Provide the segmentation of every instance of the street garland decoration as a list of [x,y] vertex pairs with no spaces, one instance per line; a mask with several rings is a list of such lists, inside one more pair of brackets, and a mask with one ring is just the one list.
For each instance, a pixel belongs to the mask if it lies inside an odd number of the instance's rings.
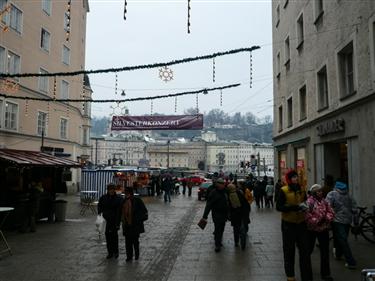
[[115,103],[130,102],[148,100],[152,100],[164,98],[176,97],[178,96],[198,94],[201,93],[206,94],[211,91],[221,90],[231,88],[237,87],[242,84],[238,83],[236,84],[232,84],[220,87],[210,88],[205,88],[200,90],[184,92],[171,94],[154,96],[123,99],[107,99],[103,100],[83,99],[66,99],[44,98],[37,98],[22,96],[16,96],[4,94],[0,93],[0,97],[15,99],[31,101],[35,101],[58,102],[80,102],[103,103],[110,103],[117,102]]
[[169,66],[174,65],[196,61],[210,59],[221,56],[229,55],[244,52],[251,52],[257,49],[260,49],[260,46],[253,46],[249,48],[240,48],[222,52],[218,52],[208,55],[199,56],[180,59],[162,63],[158,63],[148,64],[142,65],[128,66],[118,68],[114,68],[91,70],[83,70],[68,72],[59,72],[51,73],[53,72],[37,73],[17,73],[13,74],[7,73],[0,73],[0,78],[4,78],[39,77],[45,77],[68,76],[75,76],[83,74],[89,74],[108,73],[139,70],[142,69],[150,69]]

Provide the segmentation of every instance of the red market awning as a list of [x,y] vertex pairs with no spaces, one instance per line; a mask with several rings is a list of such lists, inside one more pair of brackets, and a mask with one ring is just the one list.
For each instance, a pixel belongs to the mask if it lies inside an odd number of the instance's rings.
[[50,166],[57,167],[81,167],[80,163],[64,158],[54,156],[49,154],[36,151],[15,150],[11,149],[0,149],[0,161],[10,162],[11,163],[20,166],[36,166],[40,167],[47,166],[52,167]]

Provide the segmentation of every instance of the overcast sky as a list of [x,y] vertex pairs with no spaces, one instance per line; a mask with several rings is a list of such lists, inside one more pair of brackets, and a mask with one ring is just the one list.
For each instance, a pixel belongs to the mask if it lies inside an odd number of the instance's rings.
[[[253,52],[253,88],[249,88],[250,74],[249,53],[241,53],[216,58],[216,82],[212,82],[212,59],[170,66],[174,73],[174,79],[168,83],[160,80],[158,68],[118,73],[118,94],[115,94],[115,73],[90,75],[90,80],[94,99],[112,99],[121,98],[121,90],[125,88],[126,98],[154,96],[222,86],[241,82],[240,87],[223,90],[223,104],[221,108],[219,91],[211,92],[207,96],[199,95],[199,112],[207,112],[214,108],[219,108],[232,115],[236,112],[251,112],[261,118],[267,115],[273,115],[272,98],[272,49],[271,0],[229,0],[225,1],[209,0],[191,0],[191,33],[187,34],[187,0],[128,0],[127,11],[127,21],[123,19],[124,0],[89,0],[90,8],[87,25],[86,69],[108,68],[167,62],[172,60],[211,54],[217,52],[257,45],[262,47]],[[195,94],[177,98],[177,111],[175,112],[175,98],[153,100],[153,113],[174,114],[183,114],[184,110],[196,106]],[[131,115],[151,114],[151,101],[127,103]],[[113,104],[94,104],[92,108],[92,116],[111,116]],[[118,108],[114,113],[121,114]]]

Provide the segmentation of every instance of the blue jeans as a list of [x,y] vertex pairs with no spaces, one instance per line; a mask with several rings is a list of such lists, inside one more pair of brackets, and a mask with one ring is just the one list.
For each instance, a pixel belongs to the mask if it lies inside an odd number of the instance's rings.
[[346,262],[350,265],[356,265],[356,261],[354,259],[348,242],[348,238],[350,227],[350,225],[336,222],[333,222],[332,225],[334,240],[334,246],[336,250],[336,257],[338,258],[344,255]]

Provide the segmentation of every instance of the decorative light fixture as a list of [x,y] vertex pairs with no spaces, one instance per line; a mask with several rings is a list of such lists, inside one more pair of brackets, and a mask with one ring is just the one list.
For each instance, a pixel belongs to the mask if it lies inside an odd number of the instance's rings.
[[122,90],[121,96],[125,97],[126,95],[125,90]]
[[191,6],[191,0],[188,0],[188,12],[187,27],[187,31],[189,35],[190,33],[190,24],[191,26],[190,22],[190,20],[191,14],[190,16]]
[[171,81],[172,79],[173,81],[173,71],[169,68],[166,66],[165,66],[159,69],[159,78],[164,81],[167,82]]
[[0,91],[6,92],[6,93],[10,94],[14,94],[18,92],[19,88],[19,84],[16,82],[10,79],[4,79],[0,85]]
[[67,23],[66,21],[66,41],[69,41],[70,39],[70,30],[71,22],[70,24],[71,18],[71,0],[68,0],[66,15],[67,16],[66,19]]
[[207,95],[208,94],[208,90],[206,89],[204,89],[203,92],[204,95]]

